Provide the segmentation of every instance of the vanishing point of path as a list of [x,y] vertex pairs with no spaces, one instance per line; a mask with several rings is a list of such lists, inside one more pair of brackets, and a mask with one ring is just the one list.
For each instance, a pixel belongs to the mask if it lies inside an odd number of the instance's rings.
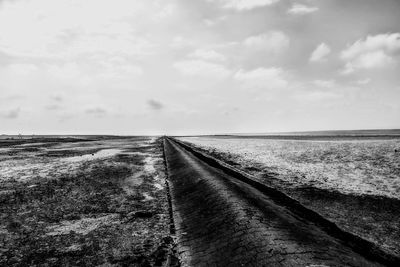
[[329,235],[314,224],[296,215],[285,208],[277,204],[265,194],[245,183],[232,177],[220,170],[205,163],[166,137],[164,144],[166,163],[168,171],[173,210],[178,244],[178,250],[183,266],[382,266],[378,263],[370,260],[355,252],[339,240]]

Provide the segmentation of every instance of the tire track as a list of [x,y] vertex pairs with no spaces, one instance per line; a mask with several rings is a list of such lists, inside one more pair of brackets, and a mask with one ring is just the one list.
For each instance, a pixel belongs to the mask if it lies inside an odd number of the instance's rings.
[[170,184],[173,211],[178,242],[178,250],[183,266],[296,266],[310,266],[314,265],[337,266],[383,266],[376,262],[366,258],[355,252],[340,240],[332,237],[314,223],[278,204],[266,194],[218,169],[210,166],[167,138],[164,143],[166,162]]

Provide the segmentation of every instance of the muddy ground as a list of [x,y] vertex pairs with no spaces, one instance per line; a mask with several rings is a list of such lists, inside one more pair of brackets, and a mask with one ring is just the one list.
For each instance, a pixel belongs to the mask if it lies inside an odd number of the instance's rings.
[[1,140],[0,145],[0,266],[86,266],[90,265],[105,266],[174,266],[178,264],[174,254],[174,241],[170,231],[170,219],[165,182],[165,171],[160,140],[153,138],[108,138],[93,137],[76,139],[45,138],[26,140]]
[[[394,255],[400,256],[400,200],[384,196],[380,196],[357,194],[348,194],[335,190],[323,189],[310,186],[300,186],[294,183],[289,183],[280,179],[278,175],[267,166],[253,162],[240,160],[235,154],[222,152],[215,149],[207,149],[195,146],[199,150],[227,163],[232,166],[248,173],[252,175],[261,182],[269,186],[276,188],[297,200],[307,207],[319,213],[328,219],[334,222],[340,227],[345,230],[373,242],[387,252]],[[192,146],[192,143],[184,142]]]

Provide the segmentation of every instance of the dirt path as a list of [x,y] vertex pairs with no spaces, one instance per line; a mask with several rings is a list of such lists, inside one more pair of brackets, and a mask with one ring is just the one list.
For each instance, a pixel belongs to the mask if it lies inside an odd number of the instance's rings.
[[372,262],[355,252],[339,240],[332,237],[312,223],[298,216],[287,209],[277,204],[265,194],[243,182],[231,177],[220,170],[208,165],[170,140],[165,139],[164,143],[166,159],[171,187],[172,201],[178,239],[178,249],[184,266],[204,266],[208,265],[227,266],[373,266],[382,266],[375,262]]

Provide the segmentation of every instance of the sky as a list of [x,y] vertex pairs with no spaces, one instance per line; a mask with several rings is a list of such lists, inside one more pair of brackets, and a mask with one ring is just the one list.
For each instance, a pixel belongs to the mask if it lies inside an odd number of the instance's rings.
[[297,0],[84,0],[0,0],[0,134],[172,134],[251,133],[316,130],[400,128],[400,0]]

